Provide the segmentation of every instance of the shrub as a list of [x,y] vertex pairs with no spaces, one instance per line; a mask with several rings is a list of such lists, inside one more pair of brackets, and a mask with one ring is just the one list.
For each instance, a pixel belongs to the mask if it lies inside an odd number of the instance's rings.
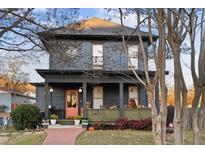
[[128,119],[126,117],[123,117],[119,118],[116,122],[116,127],[121,130],[129,128],[128,127]]
[[94,124],[89,124],[88,128],[89,127],[94,127],[96,131],[97,130],[115,130],[116,129],[116,125],[111,123],[99,122]]
[[50,119],[58,119],[58,115],[54,114],[51,114]]
[[36,129],[37,127],[37,126],[41,125],[42,119],[40,111],[40,109],[36,106],[29,104],[23,104],[18,106],[11,112],[11,116],[14,127],[18,130],[23,130],[27,128],[28,129]]
[[76,117],[75,115],[74,120],[81,120],[81,116],[79,115],[77,116]]
[[151,118],[147,118],[143,119],[137,120],[132,120],[128,122],[128,126],[130,129],[137,130],[152,130],[152,122]]
[[89,124],[89,127],[94,127],[96,131],[97,130],[122,130],[126,129],[139,130],[152,130],[152,122],[151,118],[147,118],[138,120],[129,120],[125,117],[121,118],[120,118],[115,122],[117,123],[110,123],[100,122],[93,124]]

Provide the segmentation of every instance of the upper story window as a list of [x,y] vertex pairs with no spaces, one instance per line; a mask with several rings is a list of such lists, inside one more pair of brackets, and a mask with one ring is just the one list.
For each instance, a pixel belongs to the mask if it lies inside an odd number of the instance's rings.
[[92,47],[92,57],[93,65],[93,69],[103,69],[103,45],[101,44],[93,44]]
[[134,69],[138,69],[138,46],[136,45],[129,45],[128,48],[128,58],[131,60],[128,60],[128,65],[129,69],[133,67]]

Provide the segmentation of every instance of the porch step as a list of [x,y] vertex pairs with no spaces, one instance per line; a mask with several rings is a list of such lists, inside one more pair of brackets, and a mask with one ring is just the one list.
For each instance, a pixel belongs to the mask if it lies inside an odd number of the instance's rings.
[[57,122],[57,124],[64,125],[74,125],[74,120],[72,119],[58,119]]
[[67,128],[82,128],[82,125],[63,125],[57,124],[55,125],[49,125],[48,128],[51,129],[57,129],[60,128],[58,129]]

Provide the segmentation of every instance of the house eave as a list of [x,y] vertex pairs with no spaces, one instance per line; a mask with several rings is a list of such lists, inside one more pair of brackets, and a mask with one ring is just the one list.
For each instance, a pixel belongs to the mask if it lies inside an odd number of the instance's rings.
[[[81,75],[86,74],[84,75],[89,74],[98,74],[105,75],[109,76],[124,75],[134,76],[133,72],[131,70],[129,71],[115,71],[99,70],[64,70],[48,69],[36,69],[37,73],[38,72],[44,79],[46,75]],[[145,76],[145,72],[144,71],[136,70],[137,74],[143,76]],[[156,72],[157,71],[149,71],[149,74],[150,76],[154,76]],[[167,71],[165,71],[165,75],[167,75],[170,73]]]

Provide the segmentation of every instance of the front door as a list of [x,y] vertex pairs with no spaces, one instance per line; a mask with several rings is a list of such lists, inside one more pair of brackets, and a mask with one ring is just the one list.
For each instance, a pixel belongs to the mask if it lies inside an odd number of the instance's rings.
[[66,118],[73,117],[73,116],[77,116],[78,114],[78,90],[67,90],[66,93],[66,102],[65,100],[66,106],[66,112],[65,110],[66,114]]

